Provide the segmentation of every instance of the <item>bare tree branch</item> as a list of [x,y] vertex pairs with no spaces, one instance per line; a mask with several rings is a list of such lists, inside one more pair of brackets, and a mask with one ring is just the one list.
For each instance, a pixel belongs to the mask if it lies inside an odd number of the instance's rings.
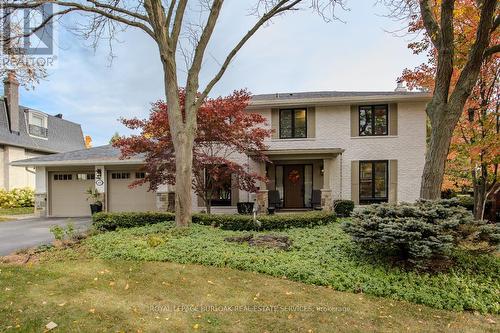
[[287,3],[291,1],[281,0],[258,20],[255,24],[243,37],[229,53],[226,58],[219,70],[209,83],[207,85],[201,94],[199,99],[197,103],[197,106],[201,105],[203,99],[207,97],[209,93],[214,86],[220,79],[223,75],[232,60],[244,45],[256,32],[256,31],[273,17],[281,13],[291,9],[302,1],[300,0],[295,0],[288,4]]
[[500,44],[499,44],[492,46],[485,50],[484,57],[488,57],[496,53],[500,52]]

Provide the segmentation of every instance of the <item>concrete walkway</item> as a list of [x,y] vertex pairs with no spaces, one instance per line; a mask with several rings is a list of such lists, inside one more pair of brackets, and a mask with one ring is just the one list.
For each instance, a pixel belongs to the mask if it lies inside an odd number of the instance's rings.
[[33,218],[4,222],[0,222],[0,256],[9,254],[18,250],[50,243],[55,239],[50,231],[50,227],[57,224],[63,226],[72,223],[77,231],[85,231],[91,226],[91,217],[79,217],[77,218]]

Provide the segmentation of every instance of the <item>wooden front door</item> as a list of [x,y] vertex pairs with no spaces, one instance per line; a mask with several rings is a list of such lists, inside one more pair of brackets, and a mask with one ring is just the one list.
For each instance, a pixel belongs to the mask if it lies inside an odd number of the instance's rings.
[[284,208],[304,208],[304,165],[284,165],[283,168],[284,202]]

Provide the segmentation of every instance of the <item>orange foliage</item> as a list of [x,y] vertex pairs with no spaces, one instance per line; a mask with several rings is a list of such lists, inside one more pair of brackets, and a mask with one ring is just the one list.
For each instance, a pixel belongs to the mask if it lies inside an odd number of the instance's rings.
[[[494,165],[500,163],[499,104],[500,89],[499,87],[500,57],[498,52],[486,59],[482,66],[478,81],[466,104],[462,115],[455,129],[450,148],[443,185],[443,189],[459,190],[465,188],[471,188],[471,177],[472,171],[480,167],[493,171]],[[454,56],[454,68],[451,88],[452,90],[466,62],[471,46],[475,40],[480,11],[475,0],[456,0],[454,14],[455,43]],[[421,89],[429,91],[434,90],[434,80],[436,68],[437,54],[424,30],[423,38],[408,45],[415,54],[427,53],[427,62],[413,69],[405,69],[399,79],[400,82],[405,82],[409,89]],[[421,20],[418,16],[410,25],[410,32],[417,32],[422,31],[423,25]],[[492,35],[490,46],[500,44],[500,34],[497,29]],[[437,11],[441,6],[432,7]],[[439,12],[434,13],[439,17]]]
[[85,137],[85,148],[87,148],[87,149],[92,147],[92,140],[91,136],[87,135]]

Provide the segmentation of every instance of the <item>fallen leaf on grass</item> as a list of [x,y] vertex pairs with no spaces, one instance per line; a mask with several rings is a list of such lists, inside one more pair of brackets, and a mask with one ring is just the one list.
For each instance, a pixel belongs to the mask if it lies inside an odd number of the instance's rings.
[[127,290],[129,289],[129,284],[127,283],[124,289]]
[[45,326],[48,331],[49,329],[49,331],[57,327],[58,325],[55,323],[51,321],[52,322],[50,322]]

